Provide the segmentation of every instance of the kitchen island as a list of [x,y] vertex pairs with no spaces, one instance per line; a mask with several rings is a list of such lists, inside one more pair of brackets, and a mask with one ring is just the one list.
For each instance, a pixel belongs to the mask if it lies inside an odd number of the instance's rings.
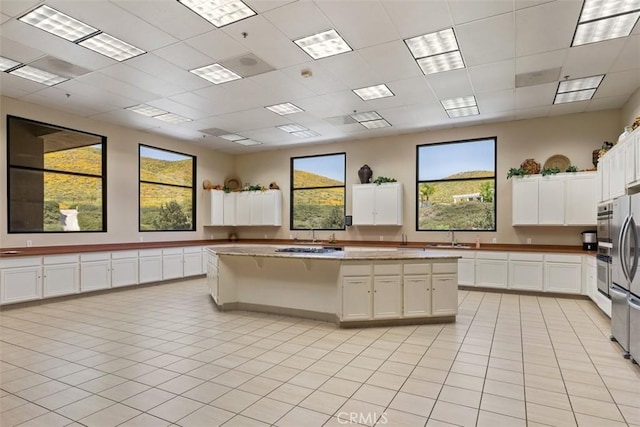
[[458,303],[457,256],[422,250],[388,251],[348,251],[301,247],[281,248],[270,246],[223,246],[208,248],[207,282],[213,301],[220,310],[246,310],[293,316],[334,322],[342,327],[351,327],[451,322],[455,321]]

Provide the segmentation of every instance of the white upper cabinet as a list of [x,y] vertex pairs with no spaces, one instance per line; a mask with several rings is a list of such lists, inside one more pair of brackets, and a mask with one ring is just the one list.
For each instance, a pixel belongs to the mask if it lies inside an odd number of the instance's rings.
[[208,225],[217,226],[242,226],[265,225],[278,226],[282,225],[282,194],[280,190],[252,191],[226,193],[220,190],[209,190],[211,205],[211,217]]
[[399,183],[385,183],[380,185],[370,184],[360,184],[352,186],[352,220],[353,225],[402,225],[403,221],[403,186]]
[[543,177],[539,175],[534,175],[522,178],[516,177],[512,179],[512,222],[513,226],[524,225],[596,225],[596,215],[598,174],[594,172],[581,172],[579,173],[566,173]]
[[624,195],[626,190],[625,179],[625,158],[624,160],[625,153],[624,146],[619,143],[608,152],[609,160],[609,197],[612,199]]

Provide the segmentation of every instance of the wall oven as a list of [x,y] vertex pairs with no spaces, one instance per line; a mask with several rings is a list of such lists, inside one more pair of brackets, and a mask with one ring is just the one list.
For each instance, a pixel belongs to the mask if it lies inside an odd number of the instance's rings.
[[613,249],[611,225],[613,213],[612,204],[609,203],[598,206],[597,219],[597,239],[598,243],[597,250],[597,287],[599,292],[610,298],[609,290],[612,282],[612,247]]

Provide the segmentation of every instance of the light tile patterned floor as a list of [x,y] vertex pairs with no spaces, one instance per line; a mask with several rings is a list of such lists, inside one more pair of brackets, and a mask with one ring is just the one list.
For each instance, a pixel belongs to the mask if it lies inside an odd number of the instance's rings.
[[456,324],[338,330],[333,324],[245,312],[217,313],[206,293],[203,278],[4,311],[0,314],[1,362],[0,423],[3,427],[22,426],[182,426],[186,427],[241,426],[343,426],[347,425],[430,426],[530,426],[553,425],[609,426],[640,425],[640,368],[621,357],[619,347],[608,340],[609,322],[590,301],[460,291],[460,311]]

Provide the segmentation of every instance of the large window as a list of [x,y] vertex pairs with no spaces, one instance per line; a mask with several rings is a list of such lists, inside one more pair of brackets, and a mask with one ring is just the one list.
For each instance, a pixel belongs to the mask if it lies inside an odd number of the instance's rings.
[[171,151],[139,145],[139,176],[140,182],[139,195],[140,223],[139,227],[140,231],[195,231],[195,184],[196,157]]
[[345,173],[346,153],[291,158],[291,229],[311,229],[344,230],[345,202]]
[[106,144],[106,137],[78,131],[12,116],[7,116],[8,200],[8,233],[66,232],[106,232],[106,157],[104,152]]
[[496,203],[495,199],[496,173],[496,137],[482,139],[423,145],[417,147],[417,231],[451,230],[496,231]]

